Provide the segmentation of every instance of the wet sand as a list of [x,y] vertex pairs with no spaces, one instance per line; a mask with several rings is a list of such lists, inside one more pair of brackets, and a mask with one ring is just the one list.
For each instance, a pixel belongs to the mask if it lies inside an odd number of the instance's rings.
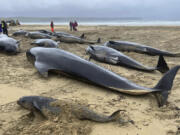
[[[22,53],[14,56],[10,56],[1,53],[0,56],[1,63],[0,64],[1,69],[0,72],[0,134],[7,134],[9,135],[20,134],[73,134],[110,135],[110,134],[117,135],[150,135],[154,134],[163,135],[175,135],[180,134],[180,89],[180,71],[176,76],[172,90],[169,96],[167,105],[161,108],[158,107],[156,99],[152,94],[141,96],[131,96],[111,91],[108,89],[103,88],[74,79],[76,78],[67,77],[62,75],[50,74],[48,78],[42,78],[32,64],[27,61],[25,51],[33,46],[29,44],[34,40],[23,37],[12,37],[21,41],[21,49]],[[82,102],[86,104],[95,111],[106,115],[110,115],[114,111],[118,109],[127,110],[119,115],[123,118],[127,117],[135,122],[133,123],[120,124],[116,122],[106,123],[102,124],[93,122],[88,122],[84,121],[86,126],[79,121],[76,123],[81,123],[76,127],[72,128],[72,123],[65,122],[61,125],[55,124],[54,126],[51,121],[43,121],[39,119],[33,120],[27,117],[29,112],[19,107],[16,103],[18,98],[27,95],[38,95],[51,97],[63,100],[72,100]],[[78,32],[70,32],[67,26],[56,26],[54,30],[66,32],[79,36],[83,33],[85,33],[86,38],[90,40],[95,40],[99,37],[101,38],[103,43],[109,40],[123,40],[141,43],[157,48],[173,52],[180,52],[180,27],[140,27],[106,26],[79,26]],[[91,60],[94,63],[110,70],[138,84],[149,87],[154,87],[162,76],[160,72],[156,71],[152,73],[148,73],[125,68],[123,67],[110,65]],[[80,44],[71,44],[61,43],[60,48],[73,53],[85,59],[89,59],[85,52],[88,45]],[[151,56],[130,52],[126,52],[127,55],[135,59],[148,66],[156,66],[158,60],[158,56]],[[23,25],[25,26],[11,27],[9,28],[10,34],[15,31],[21,29],[30,31],[34,31],[42,29],[50,30],[49,26]],[[180,64],[180,58],[166,57],[165,58],[170,68],[176,65]],[[69,130],[73,129],[72,132],[65,132],[65,130]],[[50,130],[47,126],[52,128]]]

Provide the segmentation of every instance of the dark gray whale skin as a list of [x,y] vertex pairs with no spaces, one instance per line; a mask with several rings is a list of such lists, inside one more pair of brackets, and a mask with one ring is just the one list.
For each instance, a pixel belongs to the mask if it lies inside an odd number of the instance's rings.
[[180,53],[173,53],[166,51],[161,50],[154,48],[144,45],[133,42],[123,41],[109,41],[104,44],[104,45],[115,49],[121,51],[130,51],[140,53],[154,56],[156,55],[160,55],[172,57],[180,57]]
[[16,36],[24,36],[29,32],[22,30],[20,30],[15,32],[11,35]]
[[157,70],[158,70],[162,73],[164,73],[168,71],[169,69],[163,57],[163,56],[160,55],[159,60],[157,66],[158,67],[147,67],[143,65],[137,61],[118,51],[112,48],[104,46],[96,45],[91,45],[86,49],[86,53],[90,55],[89,61],[92,58],[101,62],[109,63],[110,64],[119,65],[127,67],[144,71],[151,72]]
[[26,34],[26,37],[28,37],[32,39],[49,39],[53,37],[50,35],[39,32],[30,32]]
[[58,46],[58,42],[56,42],[50,39],[37,39],[30,44],[33,45],[34,45],[46,47],[51,47],[58,48],[59,44]]
[[42,75],[46,77],[48,76],[48,71],[50,71],[54,70],[62,72],[72,76],[78,77],[84,79],[101,86],[105,88],[132,95],[141,95],[149,93],[154,93],[156,96],[160,107],[166,103],[168,96],[170,90],[171,90],[175,76],[180,66],[177,66],[173,68],[164,74],[164,75],[158,83],[154,88],[150,88],[144,87],[134,83],[127,79],[116,74],[93,63],[83,59],[69,52],[59,49],[54,48],[50,48],[34,47],[27,51],[26,54],[28,60],[33,63],[36,68],[39,72]]
[[20,46],[19,41],[16,40],[7,36],[3,36],[3,34],[0,38],[0,51],[10,54],[16,54],[20,52],[20,51],[19,44]]
[[43,112],[43,109],[46,109],[55,114],[60,113],[60,108],[56,107],[54,107],[50,106],[50,103],[55,101],[57,100],[49,97],[35,96],[24,96],[26,97],[22,97],[17,101],[17,105],[18,104],[24,108],[30,110],[31,112],[35,112],[36,111],[40,113],[41,115],[42,113],[42,116],[46,117]]
[[[55,114],[59,115],[61,112],[61,107],[54,107],[49,104],[57,100],[49,97],[37,96],[24,96],[26,97],[22,97],[17,101],[17,105],[18,104],[24,108],[30,110],[31,112],[35,112],[36,111],[40,113],[40,114],[46,118],[47,118],[44,112],[44,108],[45,109]],[[121,110],[118,110],[113,113],[109,116],[104,116],[106,115],[99,114],[91,110],[90,110],[86,107],[78,105],[74,105],[73,107],[74,109],[72,111],[78,119],[85,120],[85,119],[97,122],[108,122],[116,120],[118,115]],[[64,107],[63,109],[65,109]]]
[[57,37],[65,35],[66,36],[72,36],[74,35],[64,32],[56,32],[55,31],[54,36],[58,36]]
[[70,34],[63,32],[53,32],[45,30],[38,30],[38,32],[46,34],[53,36],[60,36],[65,35],[72,36],[72,34]]
[[[64,32],[53,32],[45,30],[39,30],[38,32],[50,35],[51,36],[59,37],[64,36],[72,36],[74,35]],[[84,38],[84,33],[79,37],[80,38]]]
[[100,43],[101,42],[99,37],[97,41],[89,41],[84,39],[80,37],[78,37],[71,35],[63,35],[59,36],[59,35],[55,38],[54,39],[54,40],[63,42],[68,43],[75,43],[84,44],[88,43],[86,44],[91,44]]
[[49,30],[45,30],[41,29],[43,30],[38,30],[38,32],[46,34],[53,36],[54,36],[54,32],[48,31]]

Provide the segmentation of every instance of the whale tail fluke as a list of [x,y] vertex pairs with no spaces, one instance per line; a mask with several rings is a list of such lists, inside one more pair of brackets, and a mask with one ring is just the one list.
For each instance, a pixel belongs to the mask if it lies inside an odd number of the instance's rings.
[[162,73],[164,73],[168,71],[169,69],[169,68],[162,54],[161,56],[160,54],[159,58],[158,63],[156,68],[158,68],[156,69]]
[[180,67],[180,66],[176,66],[170,70],[164,74],[164,75],[160,80],[156,86],[153,88],[159,90],[159,91],[155,93],[155,95],[158,101],[159,107],[164,106],[162,105],[166,104],[166,102],[168,98],[168,94],[169,94],[173,84],[174,79]]

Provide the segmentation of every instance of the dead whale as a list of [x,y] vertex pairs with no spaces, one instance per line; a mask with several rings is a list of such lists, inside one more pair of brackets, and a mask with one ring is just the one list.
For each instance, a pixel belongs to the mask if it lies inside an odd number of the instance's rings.
[[53,37],[51,36],[50,35],[38,32],[30,32],[26,34],[26,37],[28,37],[32,39],[49,39]]
[[46,47],[51,47],[58,48],[59,44],[58,46],[59,42],[56,42],[50,39],[38,39],[36,40],[30,44],[33,45],[34,45]]
[[112,72],[91,62],[85,60],[69,52],[59,49],[54,48],[50,48],[34,47],[27,51],[26,54],[28,60],[33,63],[36,68],[39,72],[42,75],[46,77],[48,76],[48,71],[59,71],[67,74],[73,76],[84,79],[96,84],[105,88],[108,88],[119,92],[126,93],[132,95],[141,95],[150,93],[154,93],[155,94],[158,101],[159,105],[160,106],[164,105],[167,101],[168,95],[172,87],[175,76],[180,67],[180,66],[177,66],[173,68],[164,74],[164,75],[154,88],[150,88],[144,87],[132,82],[131,81]]
[[[74,36],[74,35],[64,32],[56,32],[55,31],[54,36],[58,37],[65,36]],[[78,38],[84,39],[85,35],[84,33]]]
[[[60,100],[59,103],[57,99],[49,98],[51,97],[33,96],[26,96],[21,98],[17,101],[17,105],[18,104],[24,108],[29,110],[34,113],[35,113],[35,111],[40,113],[40,114],[46,118],[47,118],[46,113],[47,110],[53,114],[60,115],[62,114],[60,113],[67,112],[62,110],[64,109],[71,108],[72,114],[76,115],[74,116],[81,120],[89,120],[97,122],[108,122],[116,120],[120,111],[120,110],[115,111],[115,112],[111,114],[113,115],[107,116],[100,114],[97,113],[84,106],[81,106],[77,104],[68,104],[67,102],[63,101]],[[52,106],[53,102],[57,102],[55,103],[59,106]],[[62,107],[66,104],[72,107]]]
[[55,33],[47,30],[45,30],[41,29],[43,30],[38,30],[38,32],[46,34],[53,36],[54,34]]
[[[45,30],[38,30],[38,32],[46,34],[53,36],[59,37],[62,36],[72,36],[74,35],[64,32],[53,32]],[[80,38],[84,38],[84,33],[79,37]]]
[[95,45],[91,45],[86,49],[86,53],[88,53],[90,55],[89,60],[92,58],[101,62],[109,63],[110,64],[119,65],[127,67],[144,71],[151,72],[155,70],[159,70],[162,73],[164,73],[168,71],[169,69],[166,62],[161,54],[159,57],[159,60],[157,66],[158,67],[147,67],[135,60],[120,52],[112,48],[111,48],[104,46]]
[[15,32],[11,35],[16,36],[24,36],[29,32],[22,30],[20,30]]
[[121,51],[132,51],[134,52],[146,54],[154,56],[156,55],[160,55],[172,57],[180,57],[180,53],[173,53],[166,51],[161,50],[154,48],[153,48],[149,46],[144,45],[132,42],[124,41],[109,41],[104,44],[104,45],[115,49]]
[[70,35],[60,35],[62,36],[58,36],[52,39],[56,40],[54,41],[59,41],[67,43],[75,43],[84,44],[88,43],[86,44],[91,44],[100,43],[101,41],[99,37],[97,41],[89,41],[82,38],[84,36],[78,37]]
[[19,45],[20,45],[19,41],[16,40],[12,38],[5,36],[4,36],[0,38],[0,51],[10,54],[16,54],[20,52],[20,48]]

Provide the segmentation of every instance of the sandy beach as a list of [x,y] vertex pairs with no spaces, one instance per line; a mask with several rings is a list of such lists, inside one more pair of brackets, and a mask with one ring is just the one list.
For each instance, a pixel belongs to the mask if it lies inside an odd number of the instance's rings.
[[[131,96],[116,92],[77,80],[73,78],[55,74],[50,74],[48,78],[43,78],[34,67],[26,58],[26,51],[32,47],[30,44],[33,40],[25,37],[12,37],[20,41],[21,54],[15,55],[8,55],[0,53],[0,68],[1,66],[0,75],[0,134],[9,135],[52,135],[61,134],[84,135],[88,134],[93,135],[180,135],[180,71],[176,76],[172,90],[169,96],[167,105],[159,108],[155,97],[151,94],[140,96]],[[107,115],[119,109],[124,110],[119,116],[124,120],[130,120],[132,121],[122,124],[117,122],[103,123],[98,123],[87,121],[75,121],[71,123],[67,121],[60,122],[48,120],[43,120],[36,118],[33,119],[28,117],[29,111],[25,110],[17,105],[16,102],[19,98],[27,95],[36,95],[52,97],[62,100],[71,100],[80,102],[86,104],[95,111]],[[152,27],[132,26],[127,27],[123,26],[79,26],[77,32],[70,32],[68,26],[55,26],[55,31],[61,31],[70,33],[79,36],[83,33],[85,33],[86,39],[95,41],[100,37],[103,43],[109,40],[122,40],[136,42],[172,52],[180,52],[180,26],[156,26]],[[152,88],[158,83],[163,74],[157,71],[150,73],[138,71],[119,66],[109,65],[92,60],[90,61],[110,70],[140,85]],[[74,44],[60,43],[60,48],[73,53],[85,59],[89,58],[85,51],[89,44]],[[158,60],[158,56],[151,56],[129,52],[125,52],[125,54],[148,66],[156,66]],[[36,31],[42,29],[50,30],[50,26],[36,25],[21,25],[23,26],[11,27],[9,29],[10,36],[15,31],[21,29],[29,31]],[[165,59],[170,68],[180,64],[180,58],[170,57],[165,57]]]

